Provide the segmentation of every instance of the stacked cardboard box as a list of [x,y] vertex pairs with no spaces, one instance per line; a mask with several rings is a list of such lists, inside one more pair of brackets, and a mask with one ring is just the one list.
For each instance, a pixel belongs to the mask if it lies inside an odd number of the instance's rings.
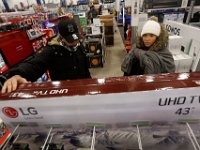
[[114,45],[114,36],[113,21],[113,15],[102,15],[100,16],[99,17],[102,24],[103,22],[104,26],[104,30],[105,38],[106,46],[110,46]]

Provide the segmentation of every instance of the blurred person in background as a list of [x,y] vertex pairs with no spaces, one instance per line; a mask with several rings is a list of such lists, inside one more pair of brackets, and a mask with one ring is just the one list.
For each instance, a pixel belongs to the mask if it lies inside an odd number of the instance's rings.
[[87,15],[88,17],[88,21],[89,19],[90,23],[93,23],[93,18],[96,18],[97,17],[99,13],[98,12],[95,8],[93,4],[91,7],[90,5],[90,10],[89,10]]

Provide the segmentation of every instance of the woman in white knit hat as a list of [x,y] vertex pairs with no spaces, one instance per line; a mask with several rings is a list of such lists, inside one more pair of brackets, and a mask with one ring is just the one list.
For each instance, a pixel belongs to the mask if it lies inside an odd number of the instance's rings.
[[169,50],[167,49],[168,41],[168,34],[164,27],[165,26],[160,25],[153,17],[154,20],[149,20],[145,23],[143,27],[140,35],[137,40],[136,45],[132,46],[132,50],[128,53],[123,62],[121,68],[124,73],[125,76],[134,75],[151,74],[166,73],[170,73],[175,71],[175,66],[173,57]]

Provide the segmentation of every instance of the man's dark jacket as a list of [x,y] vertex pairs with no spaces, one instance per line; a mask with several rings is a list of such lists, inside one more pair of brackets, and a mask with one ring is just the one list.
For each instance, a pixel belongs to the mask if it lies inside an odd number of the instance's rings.
[[85,49],[83,45],[81,43],[78,47],[76,51],[71,51],[67,48],[61,44],[59,35],[49,41],[46,47],[39,53],[35,55],[31,59],[24,62],[6,72],[4,75],[7,79],[15,75],[20,75],[28,80],[33,82],[37,80],[40,77],[48,70],[51,78],[51,80],[55,81],[60,80],[67,80],[78,79],[91,78],[90,73],[88,67],[88,61],[85,53]]

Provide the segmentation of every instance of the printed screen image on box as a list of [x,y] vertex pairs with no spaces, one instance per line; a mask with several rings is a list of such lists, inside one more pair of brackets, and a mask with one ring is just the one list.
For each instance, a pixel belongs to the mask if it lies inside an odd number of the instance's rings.
[[0,119],[0,150],[2,146],[10,135],[11,133],[10,129],[8,128],[7,127],[1,118]]

